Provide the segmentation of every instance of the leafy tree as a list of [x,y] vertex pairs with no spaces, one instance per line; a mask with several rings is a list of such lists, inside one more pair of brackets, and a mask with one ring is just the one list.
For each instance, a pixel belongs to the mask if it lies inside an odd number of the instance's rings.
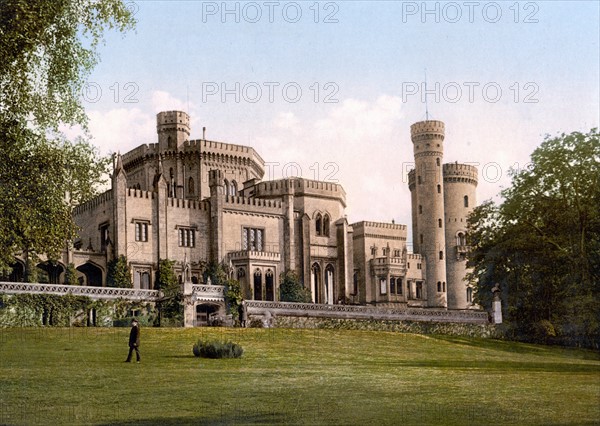
[[226,285],[228,278],[229,268],[225,265],[212,261],[207,263],[204,269],[203,276],[205,283],[210,277],[211,285]]
[[[100,158],[96,149],[90,144],[86,117],[79,95],[84,87],[85,80],[98,59],[97,48],[105,30],[115,28],[123,32],[134,25],[133,15],[121,0],[64,0],[42,1],[4,0],[0,3],[0,136],[0,151],[2,155],[0,170],[0,269],[4,269],[14,261],[14,254],[22,252],[26,258],[37,253],[44,253],[55,259],[64,247],[65,241],[72,238],[76,231],[71,215],[72,207],[88,200],[96,194],[97,186],[106,170],[110,160]],[[71,142],[58,130],[64,126],[78,126],[86,130],[85,136]]]
[[548,137],[532,154],[530,167],[519,172],[513,171],[512,185],[501,193],[505,201],[498,206],[489,201],[475,208],[469,220],[469,238],[472,248],[467,265],[474,269],[468,278],[477,285],[476,301],[489,308],[491,301],[491,289],[497,282],[501,286],[505,317],[510,325],[513,337],[526,340],[553,341],[567,344],[593,346],[600,340],[600,300],[597,296],[600,289],[600,147],[598,130],[594,129],[586,134],[577,132],[552,138]]
[[304,287],[300,281],[296,272],[292,270],[289,270],[280,274],[280,300],[287,302],[298,302],[307,303],[311,302],[311,297],[310,290]]
[[159,262],[157,281],[157,289],[161,290],[163,294],[162,300],[158,304],[158,308],[160,313],[159,318],[159,322],[164,318],[172,320],[181,323],[183,320],[183,307],[182,303],[183,299],[182,289],[174,270],[174,261],[162,258]]
[[67,266],[65,273],[65,284],[72,285],[78,284],[77,275],[76,269],[73,263],[69,263]]
[[243,294],[241,285],[239,281],[234,279],[228,279],[225,283],[225,298],[226,308],[228,313],[232,314],[233,320],[237,319],[239,315],[238,308],[241,304],[243,299]]
[[131,275],[131,269],[128,263],[127,258],[123,255],[121,255],[117,258],[112,260],[108,263],[107,282],[107,286],[109,287],[132,288],[133,286]]

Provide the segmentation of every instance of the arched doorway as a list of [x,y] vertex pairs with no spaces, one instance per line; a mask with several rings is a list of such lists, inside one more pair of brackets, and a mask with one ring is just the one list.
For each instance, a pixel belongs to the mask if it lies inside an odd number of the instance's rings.
[[17,260],[11,266],[11,272],[7,274],[0,276],[0,281],[17,282],[23,282],[24,276],[24,272],[25,270],[24,265],[21,261]]
[[311,269],[311,289],[312,301],[315,303],[321,303],[321,298],[319,293],[321,278],[321,272],[320,267],[316,262]]
[[59,284],[61,275],[66,269],[59,263],[54,263],[50,261],[37,264],[37,268],[41,271],[38,275],[38,282],[42,283],[55,284]]
[[218,312],[220,306],[212,304],[200,304],[196,306],[196,317],[195,326],[209,326],[209,318],[211,314]]
[[82,285],[91,286],[102,287],[103,283],[102,276],[102,270],[97,266],[87,261],[86,263],[75,268],[84,275],[85,279]]

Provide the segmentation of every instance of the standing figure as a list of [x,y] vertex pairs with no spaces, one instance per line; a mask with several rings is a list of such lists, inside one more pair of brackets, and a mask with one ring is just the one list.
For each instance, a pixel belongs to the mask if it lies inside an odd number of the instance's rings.
[[248,319],[247,314],[247,309],[246,304],[244,300],[243,299],[241,303],[238,307],[238,311],[240,323],[241,327],[244,328],[246,327],[247,319]]
[[130,332],[129,341],[129,353],[127,358],[125,362],[131,362],[132,354],[135,349],[137,363],[141,362],[140,361],[139,344],[140,346],[140,330],[138,321],[134,318],[132,321],[132,327]]

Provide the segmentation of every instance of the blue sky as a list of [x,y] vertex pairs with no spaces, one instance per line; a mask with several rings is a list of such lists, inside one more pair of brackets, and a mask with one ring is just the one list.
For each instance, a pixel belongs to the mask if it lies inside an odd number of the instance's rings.
[[477,164],[480,169],[479,201],[495,196],[508,182],[509,167],[525,167],[530,154],[546,134],[588,130],[599,125],[599,17],[599,2],[245,2],[137,1],[128,3],[138,21],[136,29],[124,36],[111,32],[100,50],[101,62],[89,77],[90,91],[83,96],[95,141],[103,153],[128,150],[142,143],[155,143],[155,114],[161,110],[184,109],[192,115],[192,139],[202,138],[202,127],[207,126],[207,139],[254,146],[266,161],[272,162],[273,178],[282,178],[285,164],[296,163],[306,178],[336,179],[347,191],[349,221],[376,220],[410,224],[410,198],[405,176],[413,159],[409,125],[425,118],[422,81],[427,68],[429,117],[446,122],[445,162],[459,161]]

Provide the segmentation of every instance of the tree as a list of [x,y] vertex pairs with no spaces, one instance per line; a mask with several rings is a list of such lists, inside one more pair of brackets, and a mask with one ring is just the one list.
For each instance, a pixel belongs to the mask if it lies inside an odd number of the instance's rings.
[[[98,151],[90,144],[86,117],[79,95],[91,70],[98,60],[97,48],[105,30],[115,28],[123,32],[134,25],[133,15],[121,0],[64,0],[42,1],[5,0],[0,3],[0,151],[3,157],[0,166],[0,269],[8,269],[17,253],[23,253],[26,258],[37,253],[44,253],[55,259],[76,232],[71,213],[74,206],[88,200],[97,193],[97,185],[107,170],[109,159],[99,157]],[[70,141],[58,130],[63,126],[78,126],[86,131],[84,137]]]
[[160,259],[157,278],[157,287],[162,293],[162,297],[158,304],[159,314],[159,322],[164,318],[172,320],[177,323],[183,322],[183,300],[182,289],[174,270],[174,261],[166,259]]
[[131,276],[131,269],[128,263],[127,259],[124,255],[120,255],[119,257],[110,261],[107,266],[108,266],[107,279],[106,279],[108,287],[131,288],[133,287]]
[[67,266],[65,273],[65,284],[71,285],[75,285],[78,284],[77,275],[76,269],[73,263],[69,263]]
[[512,172],[512,185],[501,193],[505,201],[499,207],[489,201],[475,208],[469,219],[469,242],[472,247],[467,266],[474,268],[469,278],[477,287],[476,300],[483,306],[489,307],[491,303],[491,289],[497,282],[501,286],[506,318],[515,337],[530,340],[555,341],[562,343],[589,346],[600,340],[600,302],[597,296],[600,288],[600,146],[598,130],[593,129],[587,134],[577,132],[552,138],[548,137],[532,154],[530,168]]
[[307,303],[311,302],[311,295],[309,290],[302,285],[296,272],[292,270],[290,270],[280,274],[280,300],[286,302],[298,302]]

